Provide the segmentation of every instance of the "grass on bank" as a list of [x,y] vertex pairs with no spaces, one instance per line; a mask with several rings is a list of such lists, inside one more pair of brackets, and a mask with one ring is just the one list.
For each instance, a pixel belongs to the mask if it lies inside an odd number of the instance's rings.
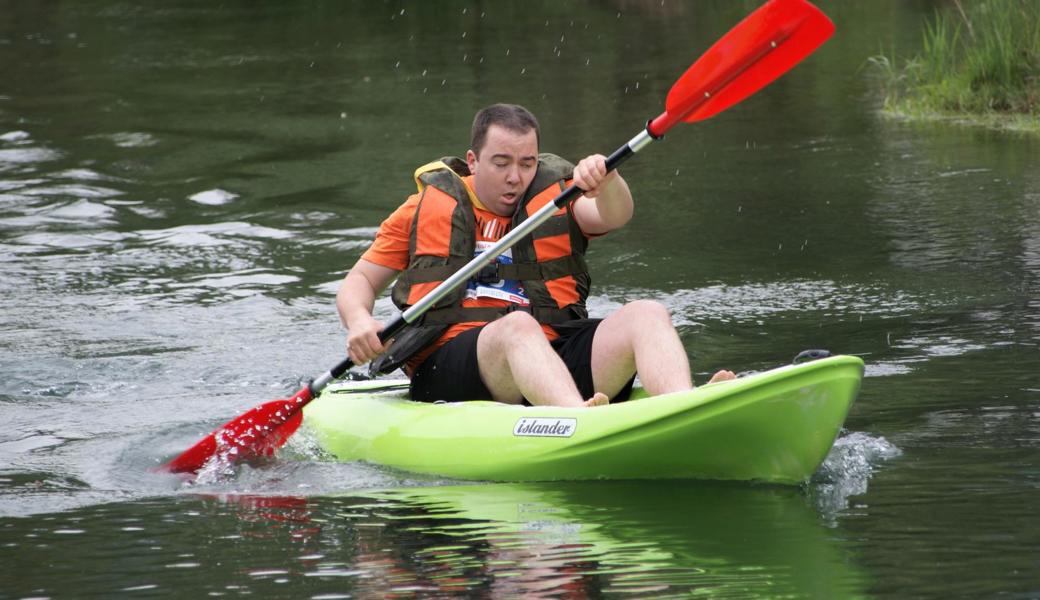
[[950,9],[937,12],[935,19],[924,26],[922,52],[898,66],[896,57],[883,54],[868,59],[879,72],[885,98],[884,107],[886,112],[914,118],[953,118],[993,126],[1040,131],[1040,0],[953,0]]

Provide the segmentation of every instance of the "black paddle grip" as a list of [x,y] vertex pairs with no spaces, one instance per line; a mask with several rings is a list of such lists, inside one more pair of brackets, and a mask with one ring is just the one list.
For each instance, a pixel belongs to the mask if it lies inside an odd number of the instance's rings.
[[[630,146],[626,143],[613,152],[606,160],[606,165],[608,172],[615,170],[618,166],[632,156],[634,152]],[[583,190],[572,184],[555,198],[553,202],[557,208],[562,208],[580,196]]]
[[[402,330],[408,324],[400,313],[395,319],[388,324],[378,335],[380,341],[385,343]],[[338,379],[351,368],[354,366],[353,361],[348,357],[332,368],[329,372],[334,379]]]

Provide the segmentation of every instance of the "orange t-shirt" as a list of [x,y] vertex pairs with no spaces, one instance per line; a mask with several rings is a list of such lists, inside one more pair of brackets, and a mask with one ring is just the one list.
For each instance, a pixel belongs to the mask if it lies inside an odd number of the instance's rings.
[[[373,243],[361,258],[367,261],[398,271],[406,270],[408,263],[409,238],[420,195],[416,194],[411,196],[382,223]],[[506,307],[513,303],[527,306],[529,302],[519,281],[505,280],[490,284],[480,284],[471,280],[467,285],[467,291],[462,307]],[[511,228],[511,217],[495,215],[475,201],[474,210],[476,229],[476,254],[481,252],[505,235]],[[481,321],[452,324],[435,343],[407,361],[405,369],[409,376],[418,365],[436,350],[461,333],[483,324]],[[550,341],[559,336],[553,328],[547,325],[541,327]],[[512,263],[511,251],[507,250],[495,260],[499,262]],[[471,192],[471,198],[476,198],[472,191],[472,176],[467,176],[462,180]]]

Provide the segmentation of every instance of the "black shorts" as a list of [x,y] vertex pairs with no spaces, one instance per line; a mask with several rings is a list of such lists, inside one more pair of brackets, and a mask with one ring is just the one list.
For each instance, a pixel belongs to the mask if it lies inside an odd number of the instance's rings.
[[[418,401],[431,402],[439,400],[452,401],[489,400],[493,397],[480,376],[477,355],[477,339],[484,326],[480,326],[463,332],[430,355],[414,372],[410,387],[411,399]],[[595,394],[591,366],[592,345],[594,336],[601,319],[580,319],[552,325],[560,336],[550,344],[570,370],[582,398],[590,398]],[[610,402],[620,402],[628,399],[634,382],[634,376]]]

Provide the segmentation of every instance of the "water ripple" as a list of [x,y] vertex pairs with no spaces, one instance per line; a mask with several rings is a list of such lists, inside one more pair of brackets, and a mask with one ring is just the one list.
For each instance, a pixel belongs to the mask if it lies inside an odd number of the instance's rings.
[[218,246],[234,244],[236,238],[276,240],[292,239],[294,233],[284,230],[261,226],[245,222],[222,222],[218,223],[195,225],[186,225],[165,229],[140,231],[136,233],[142,241],[154,244],[191,247],[206,246]]
[[23,166],[52,161],[60,159],[63,154],[55,150],[44,148],[12,148],[10,149],[0,149],[0,172],[5,172],[13,170]]
[[80,199],[91,198],[109,198],[121,195],[125,192],[115,189],[98,186],[93,186],[80,183],[81,184],[64,184],[26,188],[22,188],[21,193],[25,196],[33,197],[44,196],[71,197]]
[[31,136],[28,132],[20,130],[8,132],[0,136],[0,141],[5,142],[24,142],[29,140]]
[[[609,296],[629,299],[652,297],[670,308],[677,326],[696,325],[703,319],[726,323],[747,323],[762,324],[764,319],[783,314],[799,314],[809,312],[818,314],[847,316],[869,314],[874,318],[910,315],[932,301],[903,291],[862,284],[843,284],[828,280],[792,280],[761,283],[751,283],[736,285],[713,285],[695,289],[682,289],[666,293],[654,290],[607,290]],[[604,302],[600,298],[596,304],[610,309],[619,306],[619,302]]]
[[188,197],[188,199],[199,204],[210,206],[219,206],[227,204],[238,198],[238,194],[223,190],[218,188],[197,193]]
[[158,144],[159,140],[154,136],[148,133],[140,132],[119,132],[117,133],[95,136],[97,138],[109,140],[118,147],[123,148],[141,148],[154,146]]
[[169,288],[174,289],[194,289],[201,288],[217,290],[234,290],[236,295],[247,294],[256,289],[261,289],[267,286],[279,286],[299,281],[300,277],[267,272],[257,269],[245,271],[219,274],[202,275],[188,278],[182,283],[170,283]]

